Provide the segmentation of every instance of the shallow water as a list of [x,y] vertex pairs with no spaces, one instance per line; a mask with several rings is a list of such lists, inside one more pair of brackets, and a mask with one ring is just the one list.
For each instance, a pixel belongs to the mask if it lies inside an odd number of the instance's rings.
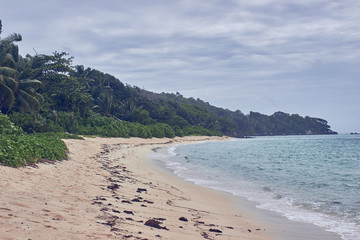
[[171,147],[166,154],[159,154],[155,157],[160,160],[177,175],[196,184],[232,193],[256,202],[257,207],[278,212],[292,220],[314,224],[323,228],[341,235],[344,240],[360,240],[360,135],[326,135],[324,136],[298,136],[260,137],[221,142],[207,142],[196,144]]

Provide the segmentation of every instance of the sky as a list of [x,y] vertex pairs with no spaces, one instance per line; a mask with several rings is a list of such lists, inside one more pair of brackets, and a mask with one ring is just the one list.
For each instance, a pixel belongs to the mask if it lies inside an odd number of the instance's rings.
[[239,110],[246,114],[252,111],[270,115],[277,111],[326,119],[332,129],[341,133],[360,131],[360,1],[356,0],[173,0],[46,0],[0,0],[0,16],[3,26],[2,38],[14,32],[22,34],[24,40],[18,43],[21,55],[49,54],[65,51],[74,57],[74,64],[96,69],[117,77],[121,82],[156,92],[180,93],[186,97],[199,98],[213,105],[233,110]]

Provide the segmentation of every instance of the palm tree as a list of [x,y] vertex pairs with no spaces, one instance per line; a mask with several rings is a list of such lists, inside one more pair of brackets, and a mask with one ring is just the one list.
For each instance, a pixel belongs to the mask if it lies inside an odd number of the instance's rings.
[[85,69],[83,66],[76,66],[75,76],[83,80],[81,81],[87,88],[94,99],[95,105],[92,109],[97,109],[102,115],[107,116],[111,116],[110,111],[111,113],[112,104],[113,102],[112,89],[110,86],[109,80],[103,74],[96,70],[93,70],[89,68]]
[[93,91],[92,92],[93,96],[95,96],[95,101],[100,108],[103,115],[107,116],[111,116],[110,112],[111,110],[113,99],[112,94],[112,90],[110,86],[102,80],[100,80],[100,83],[96,86],[93,87]]
[[[22,58],[18,52],[18,47],[13,43],[22,40],[22,35],[14,33],[3,39],[0,38],[0,107],[1,112],[8,113],[15,105],[21,113],[25,113],[29,112],[36,115],[40,109],[39,99],[42,97],[35,91],[41,84],[41,82],[37,80],[31,79],[30,71],[31,67],[31,58]],[[0,35],[2,28],[1,19],[0,21]]]
[[[15,102],[15,98],[14,91],[17,87],[17,83],[15,79],[18,72],[14,69],[15,65],[16,65],[11,53],[16,52],[16,46],[12,43],[16,41],[21,41],[22,37],[18,34],[13,34],[8,37],[3,39],[0,38],[0,97],[0,109],[6,112],[11,109]],[[2,24],[0,19],[0,36],[2,32]]]
[[17,67],[20,73],[18,80],[18,86],[15,92],[15,105],[21,113],[25,113],[29,112],[35,115],[40,111],[40,103],[43,99],[41,95],[35,91],[42,85],[40,81],[32,78],[31,74],[32,62],[32,58],[22,58],[21,56],[18,62]]

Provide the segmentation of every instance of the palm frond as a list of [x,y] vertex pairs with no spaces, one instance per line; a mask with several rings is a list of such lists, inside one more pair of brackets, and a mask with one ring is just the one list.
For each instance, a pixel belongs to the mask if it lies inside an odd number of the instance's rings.
[[14,69],[16,67],[16,63],[12,55],[8,53],[3,57],[1,59],[0,65],[5,67],[9,67]]
[[34,97],[36,97],[40,102],[44,102],[45,101],[43,97],[40,93],[35,92],[33,93]]
[[41,81],[33,79],[22,79],[24,80],[19,80],[19,88],[21,88],[22,89],[32,87],[30,88],[36,89],[40,87],[42,83],[41,82]]
[[[5,81],[0,81],[0,93],[1,91],[0,98],[0,108],[5,110],[7,113],[12,108],[15,102],[15,97],[14,92],[3,82]],[[2,77],[1,74],[0,77]],[[1,78],[0,80],[2,80]]]
[[27,59],[29,58],[24,58],[20,57],[18,62],[17,63],[18,71],[20,72],[19,79],[23,79],[32,78],[33,76],[31,74],[33,70],[32,69],[32,60]]
[[30,106],[28,102],[21,96],[18,96],[17,98],[18,103],[20,112],[23,113],[30,112],[31,107]]
[[18,62],[19,58],[19,49],[17,45],[13,44],[12,43],[11,50],[11,54],[15,62]]
[[8,87],[13,91],[17,91],[16,90],[18,87],[18,82],[13,78],[7,76],[3,76],[3,80]]
[[[33,113],[38,113],[40,110],[40,104],[38,100],[35,97],[20,89],[18,91],[18,96],[24,100],[24,102],[25,100],[28,106],[29,104],[29,109],[27,110]],[[23,104],[27,105],[24,103],[23,103]]]
[[3,75],[8,76],[15,77],[19,75],[19,72],[15,69],[8,67],[0,67],[0,74]]
[[14,33],[10,35],[1,41],[5,41],[10,43],[15,42],[22,41],[22,35],[20,34]]

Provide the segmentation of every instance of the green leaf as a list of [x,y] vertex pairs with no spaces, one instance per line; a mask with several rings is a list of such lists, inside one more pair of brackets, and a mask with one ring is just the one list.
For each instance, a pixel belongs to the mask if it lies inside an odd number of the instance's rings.
[[3,75],[8,76],[15,77],[19,75],[19,72],[15,69],[8,67],[0,67],[0,74]]
[[[13,91],[5,84],[4,85],[4,81],[0,81],[0,93],[1,91],[0,100],[0,108],[2,109],[6,109],[6,111],[12,110],[11,109],[15,102],[15,96]],[[2,77],[1,74],[0,77]]]

